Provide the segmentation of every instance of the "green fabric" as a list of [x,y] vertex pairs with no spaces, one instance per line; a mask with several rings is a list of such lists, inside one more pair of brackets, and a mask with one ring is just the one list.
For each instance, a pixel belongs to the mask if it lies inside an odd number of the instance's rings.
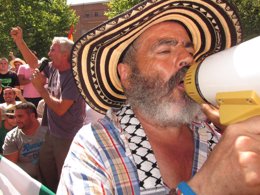
[[39,195],[55,195],[55,193],[53,192],[45,186],[43,185],[42,184],[40,190]]
[[18,166],[1,155],[0,156],[0,170],[1,174],[3,174],[10,183],[20,194],[24,195],[55,195],[55,193],[53,192],[45,186],[35,179],[31,177],[22,169]]

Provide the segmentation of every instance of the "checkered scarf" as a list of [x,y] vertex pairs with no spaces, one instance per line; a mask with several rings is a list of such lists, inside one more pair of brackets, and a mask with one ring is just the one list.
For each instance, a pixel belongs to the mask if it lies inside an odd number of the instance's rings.
[[[138,178],[139,176],[140,189],[143,195],[147,192],[156,191],[156,194],[164,194],[161,192],[165,191],[166,187],[163,182],[156,160],[153,151],[146,135],[142,126],[139,121],[136,117],[130,105],[124,105],[116,114],[123,131],[127,132],[127,138],[129,145],[130,150],[137,168]],[[214,147],[218,141],[219,135],[216,135],[214,129],[205,123],[198,123],[194,122],[191,126],[194,132],[195,139],[200,141],[195,143],[195,148],[205,148],[201,152],[199,149],[196,153],[197,158],[195,163],[193,165],[193,176],[198,170],[198,168],[202,166],[207,158],[208,154]],[[198,145],[203,144],[200,146]],[[207,148],[206,150],[205,145]]]

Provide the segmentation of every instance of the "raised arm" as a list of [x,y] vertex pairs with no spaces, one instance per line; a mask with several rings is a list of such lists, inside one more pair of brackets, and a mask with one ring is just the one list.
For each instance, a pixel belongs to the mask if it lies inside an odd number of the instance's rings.
[[31,68],[37,68],[38,66],[38,59],[35,54],[31,51],[25,42],[23,38],[23,33],[22,29],[18,26],[12,28],[10,34],[18,48],[23,56],[24,60],[28,63]]

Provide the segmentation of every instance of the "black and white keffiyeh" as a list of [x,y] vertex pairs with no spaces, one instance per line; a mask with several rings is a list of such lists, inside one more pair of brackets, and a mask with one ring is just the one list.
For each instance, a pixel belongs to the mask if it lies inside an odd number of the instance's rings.
[[163,186],[161,175],[153,152],[151,146],[145,133],[142,126],[129,105],[125,106],[117,113],[122,129],[128,133],[129,137],[127,137],[129,143],[129,147],[133,156],[137,169],[139,179],[140,183],[141,191],[145,189],[151,189],[158,188]]
[[[124,135],[126,137],[128,146],[126,149],[129,148],[131,155],[130,155],[136,166],[139,179],[140,188],[141,194],[149,194],[152,192],[157,195],[161,194],[165,194],[165,190],[168,190],[164,183],[152,149],[147,137],[142,126],[139,121],[136,117],[130,105],[126,105],[119,109],[116,114],[119,122]],[[205,123],[197,122],[193,122],[190,126],[191,130],[193,131],[195,148],[194,155],[194,160],[193,164],[192,175],[194,175],[205,162],[209,154],[212,150],[218,141],[219,135],[216,135],[214,130],[210,126]]]

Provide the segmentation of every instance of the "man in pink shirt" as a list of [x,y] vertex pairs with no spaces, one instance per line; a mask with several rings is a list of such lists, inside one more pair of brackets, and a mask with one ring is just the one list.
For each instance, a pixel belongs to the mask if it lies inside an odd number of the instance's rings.
[[33,71],[28,64],[24,64],[20,66],[18,70],[18,76],[20,84],[23,85],[23,95],[26,100],[33,103],[36,107],[41,99],[42,99],[40,95],[31,82],[31,80],[30,79]]

